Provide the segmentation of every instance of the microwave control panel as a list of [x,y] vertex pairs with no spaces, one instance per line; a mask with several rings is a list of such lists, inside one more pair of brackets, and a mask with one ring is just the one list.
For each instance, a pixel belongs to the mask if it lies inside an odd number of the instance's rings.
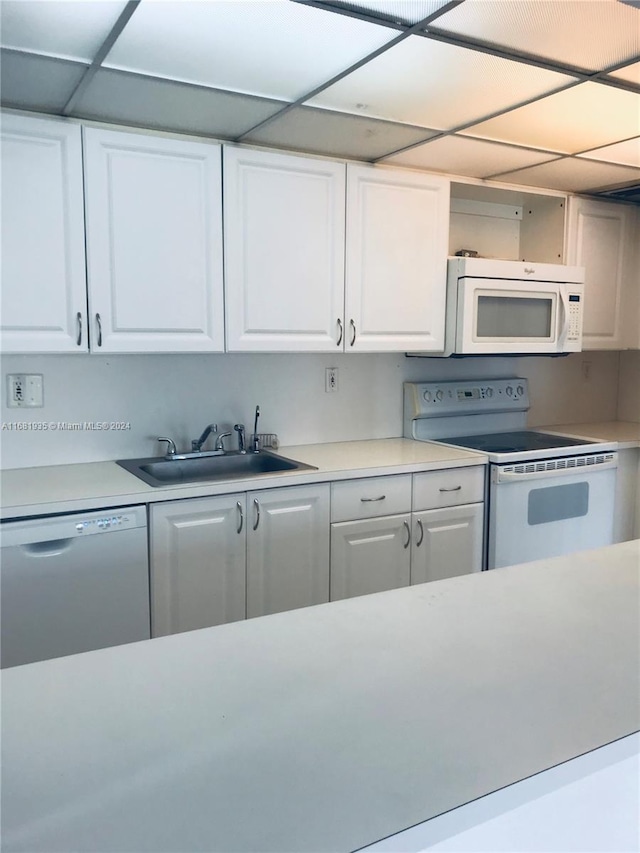
[[582,327],[582,299],[581,294],[575,293],[570,293],[568,297],[568,326],[567,341],[579,341],[581,337]]

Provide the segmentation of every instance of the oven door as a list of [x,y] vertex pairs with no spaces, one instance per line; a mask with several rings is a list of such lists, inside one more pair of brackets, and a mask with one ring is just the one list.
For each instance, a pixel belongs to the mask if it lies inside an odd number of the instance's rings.
[[565,328],[568,318],[567,307],[563,304],[562,285],[551,282],[534,282],[463,278],[458,281],[458,313],[456,325],[457,338],[455,348],[458,353],[479,354],[502,353],[533,353],[548,354],[562,351],[566,336]]
[[488,550],[487,567],[491,569],[605,546],[613,542],[613,512],[615,495],[617,456],[616,452],[529,463],[491,466]]

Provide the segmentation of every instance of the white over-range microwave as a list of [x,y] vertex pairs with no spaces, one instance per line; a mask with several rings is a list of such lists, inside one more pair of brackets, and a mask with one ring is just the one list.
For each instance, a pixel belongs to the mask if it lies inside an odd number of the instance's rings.
[[552,264],[542,264],[477,258],[449,258],[448,266],[445,355],[536,354],[556,354],[581,351],[584,305],[584,268]]

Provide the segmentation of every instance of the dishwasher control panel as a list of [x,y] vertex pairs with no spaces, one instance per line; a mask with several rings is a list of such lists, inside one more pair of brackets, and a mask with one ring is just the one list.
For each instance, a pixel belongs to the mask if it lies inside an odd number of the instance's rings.
[[31,543],[79,538],[84,538],[91,535],[147,527],[146,505],[138,505],[88,512],[73,513],[50,516],[31,517],[15,521],[2,522],[2,547],[17,544],[25,545]]
[[75,526],[76,531],[83,534],[111,530],[126,529],[139,526],[136,519],[131,514],[120,514],[118,515],[102,516],[95,518],[84,519],[76,521]]

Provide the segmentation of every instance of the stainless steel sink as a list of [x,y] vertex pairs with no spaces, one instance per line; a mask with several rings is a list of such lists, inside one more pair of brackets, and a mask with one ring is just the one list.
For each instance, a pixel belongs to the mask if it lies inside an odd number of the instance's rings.
[[158,487],[177,484],[235,479],[265,475],[280,472],[303,470],[318,470],[315,467],[289,459],[267,451],[243,454],[231,452],[223,454],[183,459],[166,459],[156,457],[126,460],[116,460],[119,465],[151,486]]

